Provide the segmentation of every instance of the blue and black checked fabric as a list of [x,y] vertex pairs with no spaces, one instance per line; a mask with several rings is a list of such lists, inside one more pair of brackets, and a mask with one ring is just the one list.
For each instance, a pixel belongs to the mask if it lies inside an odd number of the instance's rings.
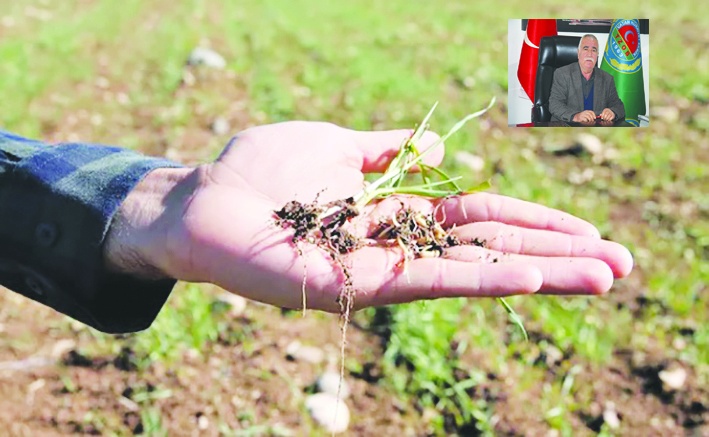
[[130,277],[107,272],[104,266],[102,247],[112,219],[127,194],[151,170],[162,167],[178,167],[176,163],[163,159],[147,157],[122,148],[78,143],[69,143],[52,146],[0,130],[0,284],[105,332],[129,332],[147,328],[155,318],[174,285],[175,280],[143,281]]

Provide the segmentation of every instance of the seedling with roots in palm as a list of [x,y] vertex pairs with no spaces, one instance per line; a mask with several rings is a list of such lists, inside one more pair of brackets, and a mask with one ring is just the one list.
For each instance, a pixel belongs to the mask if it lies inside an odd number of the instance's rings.
[[[409,261],[423,257],[437,257],[442,255],[445,249],[463,244],[481,244],[478,240],[463,242],[437,221],[435,211],[426,214],[406,207],[403,202],[400,209],[388,217],[381,217],[377,228],[365,239],[352,234],[345,225],[363,212],[365,207],[373,202],[397,195],[412,195],[430,198],[441,198],[457,196],[487,189],[490,185],[488,181],[467,189],[462,189],[458,183],[462,177],[451,177],[441,169],[424,163],[424,158],[441,145],[469,121],[487,112],[495,103],[494,97],[486,108],[465,117],[459,121],[444,135],[423,151],[417,144],[428,128],[429,121],[436,108],[436,103],[409,137],[405,140],[383,174],[352,197],[321,205],[316,201],[306,204],[293,200],[275,213],[277,224],[294,230],[293,241],[299,249],[301,243],[315,244],[329,254],[342,270],[345,280],[338,299],[343,320],[343,336],[346,331],[355,297],[350,270],[343,257],[366,244],[400,247],[404,255],[401,267],[405,272]],[[498,298],[512,320],[521,330],[526,339],[527,335],[520,318],[503,298]],[[421,174],[421,184],[404,185],[405,177],[415,168]],[[303,312],[306,308],[307,298],[304,272],[303,287]]]

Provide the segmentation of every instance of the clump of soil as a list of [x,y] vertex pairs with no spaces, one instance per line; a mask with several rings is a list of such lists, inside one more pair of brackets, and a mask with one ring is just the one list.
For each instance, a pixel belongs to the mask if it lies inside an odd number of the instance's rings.
[[402,248],[408,260],[423,257],[440,257],[443,253],[444,249],[460,245],[461,241],[456,236],[445,230],[435,218],[434,213],[424,214],[402,206],[397,212],[390,217],[381,219],[379,225],[372,234],[376,242],[388,244],[397,244]]
[[404,254],[404,268],[406,262],[417,258],[442,256],[444,249],[464,244],[457,237],[444,229],[436,219],[434,212],[426,214],[411,209],[403,205],[389,217],[382,217],[373,231],[365,237],[356,236],[346,229],[347,223],[360,214],[352,197],[318,205],[317,200],[311,203],[303,203],[293,200],[274,212],[277,226],[294,231],[292,240],[300,254],[300,244],[305,243],[314,244],[329,254],[332,259],[340,267],[345,278],[344,286],[339,295],[338,300],[345,325],[349,322],[349,314],[354,304],[355,291],[352,285],[350,268],[345,261],[345,256],[366,244],[387,247],[400,247]]
[[[347,199],[335,201],[324,205],[319,205],[317,201],[306,204],[294,200],[289,202],[282,208],[274,213],[277,218],[276,223],[283,228],[291,228],[295,231],[292,240],[295,245],[304,242],[314,244],[326,250],[337,261],[338,255],[349,253],[358,247],[357,240],[352,234],[342,227],[348,220],[360,215],[354,205],[354,201],[351,197]],[[327,218],[323,217],[327,211],[334,208],[338,210]]]

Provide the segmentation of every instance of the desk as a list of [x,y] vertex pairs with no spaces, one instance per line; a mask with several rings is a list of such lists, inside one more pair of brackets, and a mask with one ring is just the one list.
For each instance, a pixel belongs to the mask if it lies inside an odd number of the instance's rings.
[[512,125],[514,127],[636,127],[623,119],[612,122],[607,122],[599,119],[592,122],[586,123],[558,121],[540,122],[524,123]]

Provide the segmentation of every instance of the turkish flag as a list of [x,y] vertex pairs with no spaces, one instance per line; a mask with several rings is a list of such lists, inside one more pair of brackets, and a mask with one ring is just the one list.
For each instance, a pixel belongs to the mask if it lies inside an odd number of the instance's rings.
[[539,52],[539,45],[542,37],[557,35],[557,27],[555,19],[530,19],[528,21],[524,40],[521,52],[517,75],[522,87],[533,102],[534,98]]

